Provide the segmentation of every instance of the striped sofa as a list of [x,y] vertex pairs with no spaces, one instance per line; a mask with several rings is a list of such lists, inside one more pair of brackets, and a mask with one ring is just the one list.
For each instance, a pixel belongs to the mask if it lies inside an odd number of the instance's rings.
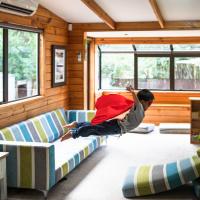
[[106,138],[104,137],[91,136],[86,138],[71,139],[61,142],[59,139],[67,130],[63,128],[63,125],[73,120],[82,121],[89,120],[94,116],[94,111],[73,110],[69,111],[64,111],[64,109],[58,109],[38,116],[2,129],[0,131],[0,151],[5,151],[10,153],[7,159],[7,181],[9,187],[26,188],[36,189],[43,191],[46,197],[49,189],[78,165],[84,159],[100,146]]
[[122,189],[123,195],[128,198],[132,197],[148,195],[158,193],[172,189],[194,180],[200,177],[200,159],[197,155],[193,156],[193,157],[176,161],[176,162],[169,163],[161,165],[145,165],[134,167],[130,167],[125,178],[124,183]]

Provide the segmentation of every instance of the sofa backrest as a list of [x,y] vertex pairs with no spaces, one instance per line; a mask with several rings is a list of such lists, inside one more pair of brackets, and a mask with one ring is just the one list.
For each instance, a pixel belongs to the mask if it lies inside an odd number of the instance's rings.
[[72,121],[83,122],[90,122],[93,118],[95,114],[95,111],[93,110],[69,110],[65,111],[66,113],[67,119],[69,123],[74,122]]
[[67,131],[67,129],[62,127],[67,123],[67,120],[64,109],[60,108],[62,109],[57,109],[53,111],[45,113],[27,120],[10,126],[2,129],[0,131],[0,140],[14,141],[35,142],[51,142],[57,139]]

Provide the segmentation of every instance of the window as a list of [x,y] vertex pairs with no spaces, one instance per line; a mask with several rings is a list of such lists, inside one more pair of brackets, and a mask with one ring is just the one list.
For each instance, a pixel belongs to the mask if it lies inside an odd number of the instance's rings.
[[1,74],[0,79],[0,101],[4,103],[35,96],[39,94],[39,70],[38,72],[39,66],[39,32],[35,32],[28,30],[23,30],[15,28],[15,29],[11,28],[3,27],[0,33],[0,70]]
[[135,89],[142,89],[144,88],[156,90],[189,90],[193,91],[200,90],[200,44],[178,44],[174,45],[166,44],[141,44],[131,45],[133,44],[126,45],[120,44],[122,45],[99,45],[99,89],[124,89],[127,84],[132,84]]
[[127,84],[131,84],[134,85],[134,55],[129,53],[116,53],[118,54],[110,53],[104,53],[106,54],[102,54],[102,60],[101,77],[102,75],[101,88],[104,89],[118,89],[126,87]]
[[200,88],[200,57],[176,57],[175,60],[175,90],[199,90]]
[[138,89],[146,88],[147,89],[170,90],[170,84],[169,79],[170,79],[169,75],[170,63],[170,59],[167,57],[138,57]]
[[118,45],[114,44],[116,45],[100,45],[98,46],[100,59],[99,58],[100,64],[100,87],[103,89],[123,89],[127,84],[131,84],[134,85],[134,53],[133,55],[134,50],[132,45]]

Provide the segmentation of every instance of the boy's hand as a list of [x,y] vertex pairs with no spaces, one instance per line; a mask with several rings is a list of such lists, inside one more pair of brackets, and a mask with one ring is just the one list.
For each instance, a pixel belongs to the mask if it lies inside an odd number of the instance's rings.
[[134,87],[133,89],[132,85],[128,85],[126,88],[128,91],[134,93]]
[[132,95],[135,102],[136,105],[139,101],[137,95],[136,95],[133,87],[131,86],[133,85],[129,85],[125,88],[130,92],[131,92]]

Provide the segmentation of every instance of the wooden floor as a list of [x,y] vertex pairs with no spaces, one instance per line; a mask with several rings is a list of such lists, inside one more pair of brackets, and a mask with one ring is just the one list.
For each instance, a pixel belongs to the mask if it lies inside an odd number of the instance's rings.
[[[95,152],[79,166],[74,171],[69,174],[67,180],[63,180],[50,190],[48,194],[48,199],[51,200],[125,200],[122,193],[121,189],[125,174],[129,166],[141,164],[155,164],[168,162],[192,156],[196,153],[196,149],[200,147],[199,145],[190,145],[189,135],[165,134],[159,134],[157,130],[146,135],[138,134],[126,134],[119,138],[117,137],[110,137],[107,146],[103,146]],[[191,184],[188,184],[177,189],[159,194],[146,197],[135,198],[135,200],[148,199],[157,199],[192,200],[196,199],[193,193],[193,189]],[[8,200],[37,200],[44,199],[41,191],[29,190],[8,189]]]

